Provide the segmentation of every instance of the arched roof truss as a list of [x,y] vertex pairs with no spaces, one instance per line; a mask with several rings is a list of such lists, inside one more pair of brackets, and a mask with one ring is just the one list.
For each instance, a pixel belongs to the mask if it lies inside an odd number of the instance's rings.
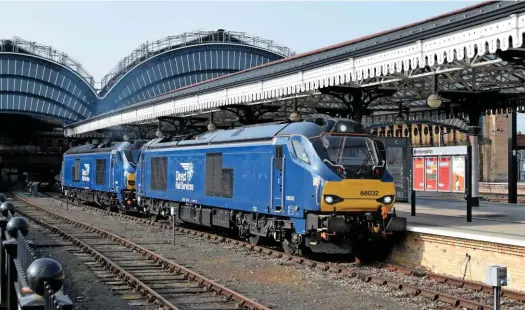
[[72,69],[56,61],[52,58],[45,58],[40,55],[36,55],[22,48],[9,40],[0,40],[0,111],[50,117],[69,123],[86,119],[93,115],[92,108],[97,99],[97,95],[85,79]]
[[272,41],[238,32],[231,32],[220,29],[216,31],[198,31],[144,43],[123,59],[102,79],[101,88],[97,92],[93,78],[77,61],[51,47],[28,41],[15,37],[9,40],[0,40],[0,112],[23,113],[34,116],[51,117],[62,120],[67,123],[82,121],[98,114],[135,104],[188,86],[261,65],[296,54],[288,48]]
[[193,46],[165,53],[146,60],[124,76],[120,80],[99,103],[100,107],[96,112],[104,112],[115,108],[120,108],[155,97],[180,88],[267,63],[279,59],[276,55],[253,47],[228,44],[212,44],[214,45]]

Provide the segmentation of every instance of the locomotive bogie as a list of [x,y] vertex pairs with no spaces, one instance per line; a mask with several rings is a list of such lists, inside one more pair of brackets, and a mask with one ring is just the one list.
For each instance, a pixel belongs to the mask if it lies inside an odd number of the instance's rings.
[[188,223],[211,227],[230,229],[237,229],[240,237],[250,241],[260,237],[270,239],[277,242],[282,242],[286,237],[292,235],[293,225],[291,221],[286,219],[274,217],[262,214],[230,210],[214,207],[160,200],[154,199],[142,198],[141,203],[150,214],[162,218],[167,219],[171,213],[171,208],[174,208],[174,215],[176,223]]

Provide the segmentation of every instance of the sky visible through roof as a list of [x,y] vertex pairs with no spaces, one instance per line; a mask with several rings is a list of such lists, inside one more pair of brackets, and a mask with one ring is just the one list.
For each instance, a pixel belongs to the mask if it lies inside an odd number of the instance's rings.
[[[240,31],[285,45],[299,53],[304,52],[415,22],[475,4],[482,1],[386,1],[336,2],[258,1],[207,2],[195,1],[190,2],[136,1],[49,2],[39,1],[32,2],[22,1],[10,2],[0,1],[0,12],[4,12],[0,21],[0,38],[10,38],[18,36],[26,40],[52,46],[77,60],[99,81],[121,59],[145,41],[197,30],[215,30],[220,28],[235,31]],[[525,132],[525,118],[519,114],[519,130]]]

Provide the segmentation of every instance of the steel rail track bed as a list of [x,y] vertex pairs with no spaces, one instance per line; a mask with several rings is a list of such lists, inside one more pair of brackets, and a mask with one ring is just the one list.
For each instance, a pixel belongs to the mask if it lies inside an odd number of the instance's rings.
[[243,295],[225,287],[174,262],[164,258],[147,249],[119,236],[99,228],[64,217],[31,202],[12,192],[13,197],[27,206],[16,206],[16,212],[43,227],[59,235],[88,253],[104,266],[122,279],[137,292],[162,309],[186,309],[207,308],[211,306],[215,309],[236,309],[269,310],[270,308],[258,303]]
[[[295,255],[289,255],[281,251],[251,244],[240,240],[228,238],[211,233],[183,227],[181,226],[176,226],[175,231],[181,233],[192,235],[231,244],[241,248],[245,248],[257,253],[265,254],[276,258],[280,258],[321,270],[341,274],[351,278],[356,278],[366,282],[370,282],[379,285],[387,286],[392,289],[405,291],[414,296],[423,296],[435,301],[440,301],[448,304],[454,307],[477,310],[493,309],[492,306],[475,301],[447,294],[437,291],[429,289],[421,288],[378,276],[371,276],[359,271],[357,266],[356,268],[343,267],[336,264],[329,264],[309,259]],[[492,294],[492,287],[480,282],[476,282],[437,274],[433,273],[390,264],[377,264],[373,267],[383,269],[405,275],[421,277],[427,276],[429,280],[459,288],[464,288],[483,293]],[[155,222],[149,219],[113,212],[97,208],[90,208],[98,212],[108,215],[127,219],[158,228],[169,230],[173,229],[170,223]],[[503,289],[501,296],[514,300],[521,303],[525,303],[525,295],[524,293]],[[65,202],[65,199],[49,195],[49,197]],[[78,207],[86,207],[81,204],[75,203]]]

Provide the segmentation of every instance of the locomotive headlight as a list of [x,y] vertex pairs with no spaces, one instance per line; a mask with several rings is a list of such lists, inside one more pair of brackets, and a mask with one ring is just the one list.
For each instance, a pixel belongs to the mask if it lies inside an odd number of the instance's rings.
[[328,195],[324,196],[324,201],[328,204],[334,204],[343,201],[343,199],[335,195]]
[[393,202],[393,196],[389,195],[388,196],[384,196],[378,199],[377,200],[377,201],[385,204],[389,204]]

